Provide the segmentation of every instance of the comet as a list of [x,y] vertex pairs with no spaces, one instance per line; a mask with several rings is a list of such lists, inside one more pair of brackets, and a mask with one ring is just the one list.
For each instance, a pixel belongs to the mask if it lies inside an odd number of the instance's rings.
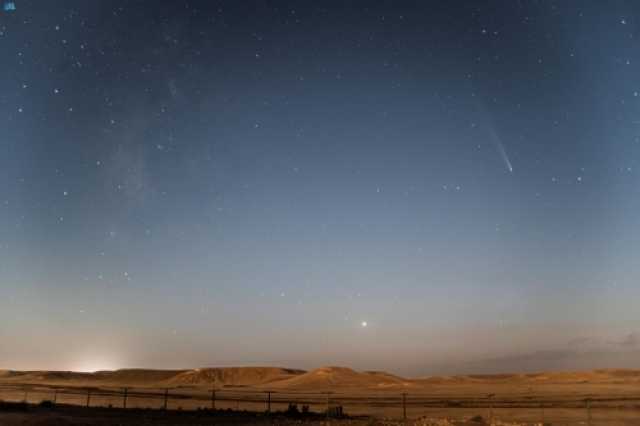
[[505,148],[492,125],[490,130],[492,138],[497,150],[501,157],[506,167],[510,173],[513,173],[513,169],[512,165]]
[[510,173],[513,173],[513,168],[506,152],[503,145],[499,143],[498,147],[499,151],[506,166]]
[[489,134],[489,136],[497,151],[503,161],[505,166],[510,173],[513,173],[513,167],[508,155],[504,145],[497,131],[490,114],[486,107],[481,104],[479,109],[481,113],[485,120]]

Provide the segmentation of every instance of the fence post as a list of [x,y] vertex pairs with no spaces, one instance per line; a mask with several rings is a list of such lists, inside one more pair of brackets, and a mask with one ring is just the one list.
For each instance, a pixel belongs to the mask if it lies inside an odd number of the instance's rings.
[[127,407],[128,389],[129,388],[125,387],[123,389],[123,408],[126,409]]
[[168,405],[168,388],[166,388],[164,394],[164,401],[163,408],[166,412]]
[[327,392],[327,402],[326,400],[327,406],[326,414],[327,420],[328,420],[330,416],[330,392]]
[[271,413],[271,391],[267,391],[267,412],[270,413]]
[[403,418],[406,423],[407,418],[406,405],[406,399],[407,393],[403,393],[402,396],[403,414]]
[[28,401],[28,390],[25,389],[24,394],[24,403],[27,403]]
[[541,414],[541,422],[544,426],[545,418],[544,403],[542,403],[540,404]]
[[90,407],[91,391],[90,387],[88,390],[87,388],[87,396],[86,403],[86,407]]
[[54,396],[53,401],[54,405],[57,404],[58,389],[55,389],[54,392]]
[[211,409],[214,410],[216,409],[216,391],[214,387],[210,392],[211,392]]
[[496,395],[494,394],[488,394],[487,397],[489,401],[489,424],[491,424],[493,420],[493,402],[492,398]]
[[591,408],[591,399],[587,398],[586,401],[587,419],[587,425],[590,426],[592,425]]

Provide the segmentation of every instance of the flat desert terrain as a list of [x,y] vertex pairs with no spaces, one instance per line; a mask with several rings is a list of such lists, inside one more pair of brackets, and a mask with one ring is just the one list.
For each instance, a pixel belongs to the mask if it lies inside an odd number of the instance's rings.
[[[409,379],[382,372],[361,372],[342,367],[324,367],[309,371],[272,367],[238,367],[183,370],[153,370],[133,369],[90,373],[35,371],[0,371],[0,400],[17,402],[26,401],[30,404],[26,409],[14,406],[0,409],[0,425],[53,424],[148,424],[194,424],[320,422],[361,423],[365,424],[405,422],[425,426],[432,424],[475,424],[640,425],[640,370],[609,369],[580,372],[557,372],[526,374],[444,376]],[[54,406],[37,407],[43,400],[55,402]],[[275,414],[288,411],[294,417]],[[310,414],[297,417],[303,411]]]

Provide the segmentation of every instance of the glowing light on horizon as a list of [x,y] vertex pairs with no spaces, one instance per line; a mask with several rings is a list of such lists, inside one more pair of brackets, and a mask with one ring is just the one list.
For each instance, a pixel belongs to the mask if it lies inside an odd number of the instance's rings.
[[95,358],[90,358],[78,361],[71,369],[72,371],[84,373],[91,373],[101,371],[111,371],[116,370],[122,367],[115,361],[97,357]]

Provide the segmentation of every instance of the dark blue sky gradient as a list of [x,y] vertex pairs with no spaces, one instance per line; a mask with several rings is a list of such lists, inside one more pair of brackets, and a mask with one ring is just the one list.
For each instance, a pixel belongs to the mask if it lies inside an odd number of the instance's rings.
[[[225,364],[278,364],[306,368],[328,363],[389,370],[407,374],[464,370],[470,362],[543,350],[565,350],[567,343],[585,337],[602,343],[598,351],[620,351],[618,343],[640,328],[636,302],[638,297],[640,106],[640,8],[635,2],[351,2],[78,1],[16,1],[17,10],[0,14],[0,293],[0,368],[90,369],[127,367],[196,367]],[[532,366],[505,363],[503,368],[526,369]]]

